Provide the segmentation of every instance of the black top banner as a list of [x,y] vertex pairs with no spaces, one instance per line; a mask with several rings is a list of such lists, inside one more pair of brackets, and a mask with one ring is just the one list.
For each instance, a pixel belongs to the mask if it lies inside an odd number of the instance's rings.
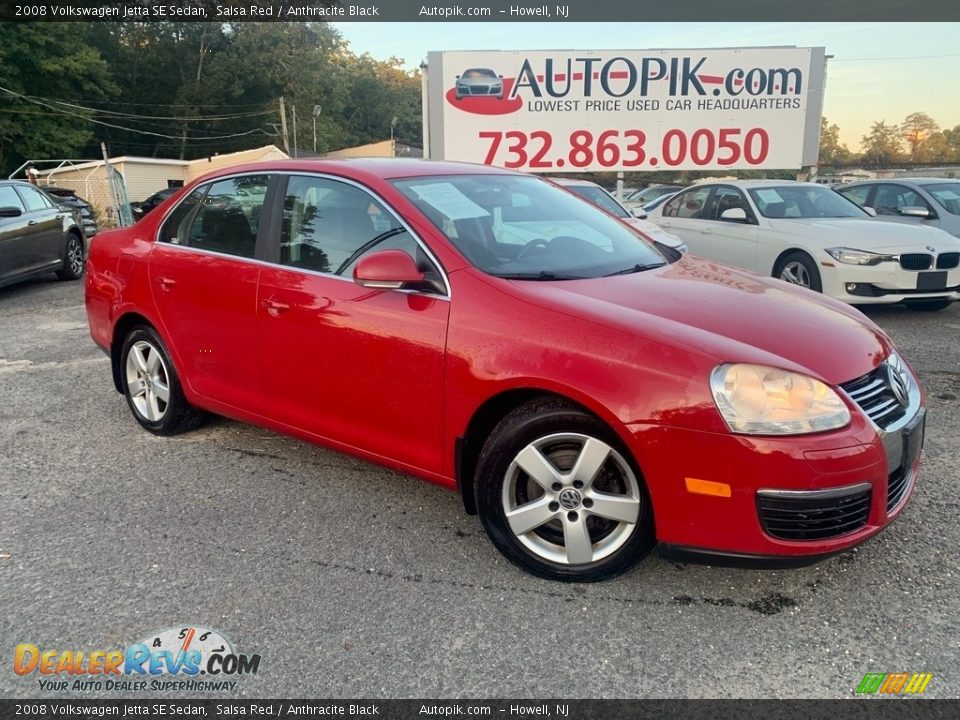
[[960,711],[960,701],[886,700],[777,701],[727,700],[334,700],[308,699],[282,700],[177,700],[154,698],[138,700],[0,700],[0,718],[23,718],[29,720],[52,720],[57,717],[83,720],[106,717],[155,717],[234,718],[256,717],[327,719],[447,720],[454,718],[501,718],[508,720],[835,720],[956,720]]
[[535,0],[464,0],[460,2],[439,2],[433,0],[221,0],[24,0],[0,0],[0,21],[121,22],[203,21],[212,22],[316,21],[349,22],[387,21],[393,22],[598,22],[713,21],[717,22],[824,21],[952,22],[960,20],[960,3],[940,0],[805,0],[798,2],[779,0],[647,0],[643,2],[625,2],[621,0],[568,0],[562,3],[537,4]]

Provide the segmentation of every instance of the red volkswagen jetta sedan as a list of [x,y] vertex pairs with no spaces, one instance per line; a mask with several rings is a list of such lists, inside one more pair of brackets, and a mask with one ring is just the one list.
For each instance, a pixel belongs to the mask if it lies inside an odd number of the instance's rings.
[[544,180],[489,167],[408,160],[288,161],[239,167],[206,176],[172,197],[136,226],[99,236],[91,247],[85,298],[92,336],[112,359],[113,382],[144,429],[164,436],[194,427],[208,411],[270,428],[407,472],[459,492],[467,512],[478,514],[492,542],[510,560],[536,575],[563,580],[600,580],[627,570],[658,541],[671,550],[769,560],[807,560],[852,547],[877,533],[902,510],[917,478],[925,412],[918,380],[880,329],[854,309],[794,286],[676,253],[643,241],[619,221]]

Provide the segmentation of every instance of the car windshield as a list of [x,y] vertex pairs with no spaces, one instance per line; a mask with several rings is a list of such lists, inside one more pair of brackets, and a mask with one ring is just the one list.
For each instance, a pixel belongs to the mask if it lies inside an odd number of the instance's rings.
[[826,187],[812,185],[778,186],[749,189],[749,193],[762,216],[774,219],[861,218],[870,217],[849,199]]
[[566,186],[567,189],[580,196],[617,217],[628,218],[632,216],[611,196],[600,187],[592,186],[577,186]]
[[647,188],[636,192],[625,198],[632,202],[643,204],[651,202],[665,195],[670,195],[675,193],[678,189],[677,187],[663,186],[651,186]]
[[923,188],[939,202],[944,208],[948,212],[954,215],[960,215],[960,183],[954,182],[943,183],[924,185]]
[[665,257],[617,220],[546,181],[533,177],[485,174],[396,179],[392,183],[430,220],[471,263],[484,272],[498,277],[537,280],[557,280],[590,278],[649,269],[666,263]]

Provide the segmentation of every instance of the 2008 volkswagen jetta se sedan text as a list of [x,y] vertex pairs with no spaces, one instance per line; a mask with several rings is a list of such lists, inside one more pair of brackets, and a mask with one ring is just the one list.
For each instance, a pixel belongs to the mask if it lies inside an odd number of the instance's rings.
[[347,161],[283,161],[234,168],[199,179],[131,228],[104,233],[91,244],[85,299],[92,337],[112,358],[113,382],[144,429],[163,436],[196,427],[207,411],[263,426],[398,469],[457,491],[503,555],[529,572],[553,579],[589,581],[612,577],[631,566],[658,542],[669,550],[795,562],[842,551],[880,532],[903,508],[917,479],[925,413],[918,379],[883,332],[855,309],[776,279],[761,277],[648,244],[618,220],[541,179],[494,168],[427,161],[366,159]]

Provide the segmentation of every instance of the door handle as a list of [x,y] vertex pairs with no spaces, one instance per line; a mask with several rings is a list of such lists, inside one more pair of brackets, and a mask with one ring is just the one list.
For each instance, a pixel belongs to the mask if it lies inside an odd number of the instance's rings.
[[162,276],[158,278],[158,283],[163,290],[168,291],[176,285],[176,281],[172,278]]
[[285,312],[290,310],[291,306],[287,303],[282,302],[271,298],[272,299],[266,299],[261,301],[261,305],[271,316],[276,317]]
[[700,233],[707,235],[711,235],[713,234],[713,230],[709,228],[702,228]]
[[26,224],[30,227],[37,225],[38,221],[36,220],[29,220]]

